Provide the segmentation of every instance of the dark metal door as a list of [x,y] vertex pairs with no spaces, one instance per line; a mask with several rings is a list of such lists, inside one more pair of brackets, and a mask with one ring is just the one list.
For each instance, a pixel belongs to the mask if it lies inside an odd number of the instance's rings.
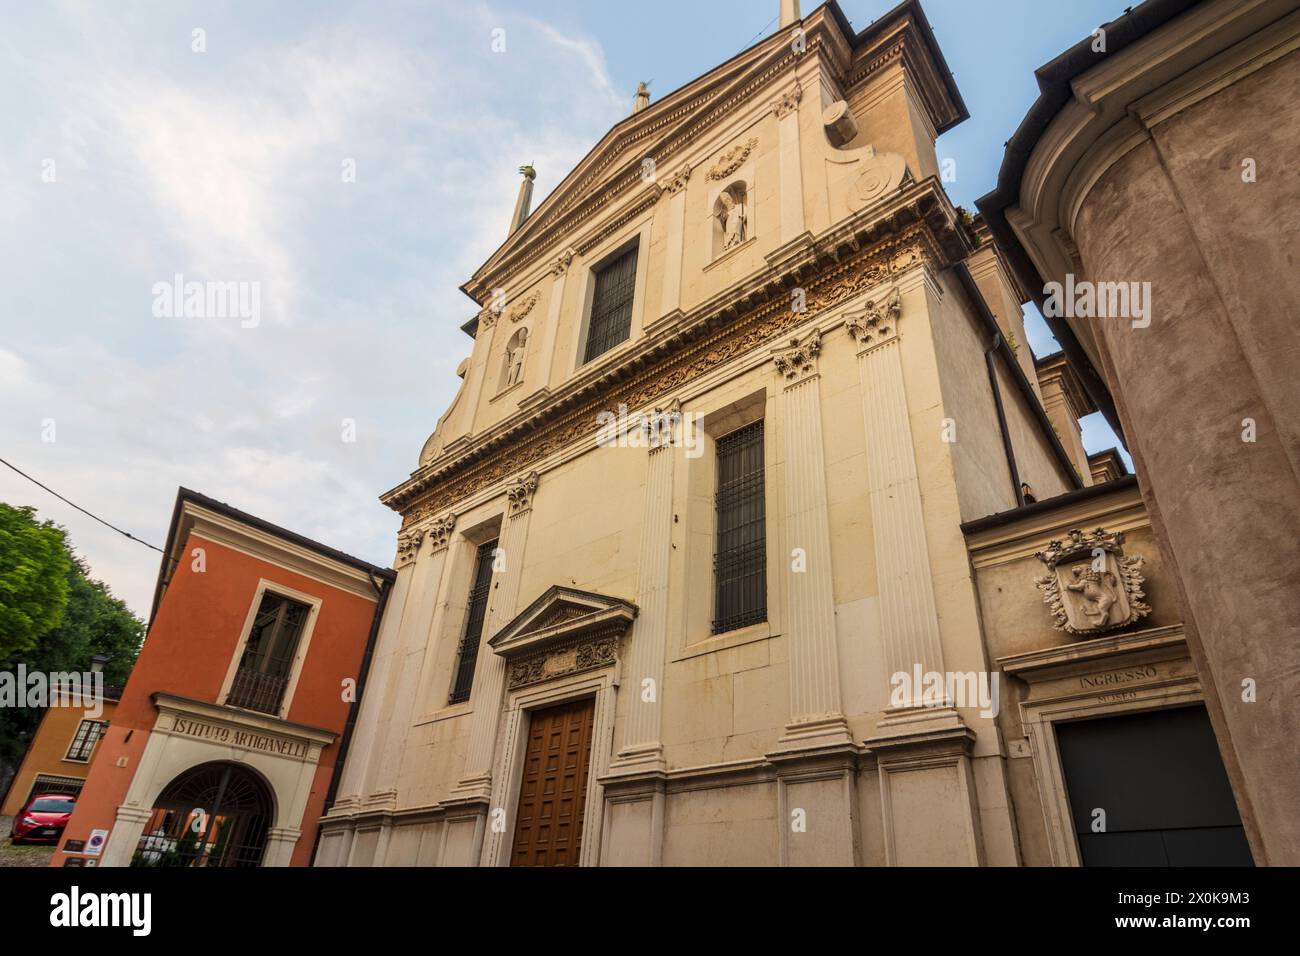
[[[1084,866],[1251,866],[1253,862],[1207,714],[1202,705],[1056,724],[1056,730],[1075,831]],[[1104,829],[1097,828],[1098,811],[1104,812]]]

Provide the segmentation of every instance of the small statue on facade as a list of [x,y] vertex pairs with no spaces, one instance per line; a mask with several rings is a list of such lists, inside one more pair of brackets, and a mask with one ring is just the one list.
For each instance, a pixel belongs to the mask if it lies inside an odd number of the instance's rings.
[[520,329],[515,338],[515,345],[509,350],[507,380],[507,385],[514,385],[522,379],[527,343],[527,329]]
[[724,191],[719,197],[721,208],[718,214],[723,230],[723,246],[724,250],[740,245],[745,241],[747,228],[745,207],[743,202],[736,199],[730,192]]

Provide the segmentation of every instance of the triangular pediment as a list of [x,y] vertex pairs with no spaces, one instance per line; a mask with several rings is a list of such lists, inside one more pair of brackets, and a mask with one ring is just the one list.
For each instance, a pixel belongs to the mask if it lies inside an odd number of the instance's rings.
[[[478,301],[485,303],[489,290],[521,264],[543,255],[552,258],[594,226],[600,210],[656,191],[655,183],[645,178],[643,163],[648,157],[658,164],[657,175],[668,179],[681,164],[680,156],[686,146],[730,116],[739,103],[789,81],[791,50],[791,27],[765,39],[613,126],[575,167],[475,273],[462,289]],[[822,25],[826,18],[809,16],[803,23],[808,33],[830,29]],[[838,43],[846,42],[840,32]]]
[[489,645],[498,653],[508,657],[600,633],[622,634],[636,617],[638,607],[622,599],[554,584],[489,640]]

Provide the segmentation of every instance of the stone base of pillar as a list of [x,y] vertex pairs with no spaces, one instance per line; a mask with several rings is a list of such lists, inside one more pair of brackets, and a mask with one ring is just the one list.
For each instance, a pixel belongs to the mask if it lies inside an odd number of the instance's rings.
[[482,802],[485,806],[490,802],[492,794],[492,782],[490,774],[480,774],[461,779],[452,790],[447,804],[452,805],[465,803]]
[[136,807],[120,806],[117,811],[115,822],[102,855],[100,865],[106,867],[129,866],[146,824],[152,815],[152,811]]
[[779,740],[776,754],[791,752],[797,752],[853,743],[853,739],[845,717],[839,714],[811,718],[795,721],[785,727],[785,732]]
[[861,864],[861,842],[858,815],[857,775],[860,756],[857,747],[850,742],[808,749],[778,751],[767,755],[776,770],[778,807],[779,859],[781,866],[857,866]]
[[984,861],[978,803],[970,756],[975,736],[952,709],[904,708],[887,714],[877,727],[880,732],[863,743],[877,757],[886,859],[890,866],[980,866]]
[[396,808],[397,792],[394,788],[382,791],[378,791],[367,796],[359,801],[359,809],[363,811],[392,810]]
[[616,773],[611,767],[611,773],[600,778],[604,793],[600,866],[662,866],[663,837],[666,800],[666,774],[662,770]]
[[287,867],[291,865],[293,852],[302,833],[300,829],[288,827],[272,827],[268,831],[267,843],[263,854],[262,867]]
[[445,829],[440,866],[479,866],[486,831],[490,802],[488,797],[464,797],[454,796],[442,804],[446,811],[445,819]]
[[667,767],[661,743],[653,743],[624,747],[618,751],[609,767],[609,776],[616,776],[666,771]]

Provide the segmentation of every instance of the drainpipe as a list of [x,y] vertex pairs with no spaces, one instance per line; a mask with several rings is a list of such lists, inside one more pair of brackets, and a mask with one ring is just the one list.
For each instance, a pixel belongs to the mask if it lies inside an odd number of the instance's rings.
[[1009,433],[1003,402],[997,376],[994,355],[1003,345],[1002,332],[997,331],[989,347],[984,352],[985,362],[1005,454],[1018,507],[1025,506],[1025,498],[1016,463],[1014,450]]

